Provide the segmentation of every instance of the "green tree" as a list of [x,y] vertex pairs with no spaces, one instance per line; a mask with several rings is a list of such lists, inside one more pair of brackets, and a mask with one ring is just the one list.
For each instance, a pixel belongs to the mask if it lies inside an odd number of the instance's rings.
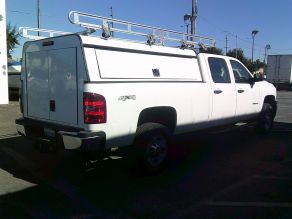
[[226,55],[232,57],[236,58],[242,62],[242,63],[246,63],[247,61],[247,59],[244,55],[244,53],[242,49],[238,48],[239,49],[233,49],[228,51]]
[[251,59],[248,59],[246,63],[244,63],[248,69],[252,72],[254,72],[260,69],[260,68],[264,68],[264,69],[266,68],[266,64],[258,59],[252,63]]
[[223,50],[219,48],[215,47],[209,47],[205,48],[200,48],[199,51],[201,53],[208,53],[212,54],[223,55]]
[[11,53],[12,55],[13,49],[17,46],[15,45],[19,45],[19,38],[20,36],[17,30],[16,31],[16,27],[12,27],[9,23],[7,26],[6,34],[7,32],[7,56],[8,58],[12,58]]
[[[244,53],[242,49],[238,48],[237,51],[237,59],[241,61],[252,73],[260,68],[265,68],[265,63],[261,62],[258,58],[253,64],[250,58],[245,57]],[[227,56],[233,57],[236,58],[236,49],[232,49],[227,52]]]
[[258,59],[253,63],[255,64],[253,64],[255,69],[264,68],[266,67],[266,64]]

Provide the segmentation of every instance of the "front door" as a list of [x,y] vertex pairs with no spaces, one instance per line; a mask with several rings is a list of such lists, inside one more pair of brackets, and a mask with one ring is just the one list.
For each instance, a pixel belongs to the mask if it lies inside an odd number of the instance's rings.
[[235,60],[230,60],[230,63],[233,71],[235,82],[237,99],[236,114],[238,116],[250,115],[255,113],[258,111],[259,103],[259,87],[255,84],[250,84],[249,81],[252,76],[246,68],[239,62]]
[[235,87],[233,83],[231,83],[230,73],[229,72],[225,58],[217,57],[208,57],[208,62],[210,70],[211,76],[212,108],[211,120],[218,120],[219,123],[224,123],[228,118],[232,118],[235,116],[236,102],[236,98]]

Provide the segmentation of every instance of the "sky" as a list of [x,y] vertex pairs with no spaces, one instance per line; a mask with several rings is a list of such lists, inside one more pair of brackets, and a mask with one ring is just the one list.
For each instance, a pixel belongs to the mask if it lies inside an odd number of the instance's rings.
[[[198,15],[197,20],[196,35],[200,35],[214,38],[216,41],[216,46],[225,51],[226,41],[227,36],[227,45],[228,49],[232,49],[236,48],[236,35],[237,37],[237,47],[243,49],[246,56],[251,58],[252,48],[252,37],[251,33],[254,29],[260,31],[255,37],[254,57],[263,61],[265,52],[265,45],[270,44],[271,48],[268,54],[292,54],[292,37],[291,18],[292,0],[271,1],[259,0],[197,0]],[[131,0],[40,0],[41,20],[41,26],[42,28],[75,32],[83,30],[69,23],[67,16],[69,12],[73,10],[109,17],[111,13],[110,8],[112,6],[114,18],[169,29],[185,32],[186,28],[184,25],[183,15],[191,13],[192,0],[149,0],[145,1]],[[6,0],[7,21],[12,25],[18,27],[24,26],[37,27],[37,0]],[[22,46],[26,39],[21,39],[21,45],[14,50],[13,57],[17,59],[21,57]]]

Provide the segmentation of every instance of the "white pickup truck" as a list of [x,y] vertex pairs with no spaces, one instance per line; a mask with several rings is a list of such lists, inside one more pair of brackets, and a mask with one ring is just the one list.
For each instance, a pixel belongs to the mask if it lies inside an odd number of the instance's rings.
[[277,110],[276,97],[276,90],[273,85],[265,81],[255,79],[243,64],[234,58],[209,54],[196,54],[193,50],[155,45],[144,44],[108,38],[102,38],[72,34],[28,42],[24,44],[21,82],[22,86],[21,106],[23,117],[16,121],[17,130],[22,135],[41,141],[60,141],[65,149],[101,153],[106,150],[132,145],[134,150],[138,150],[141,161],[148,170],[156,170],[161,168],[165,162],[171,142],[171,136],[178,134],[249,121],[257,122],[257,130],[266,133],[270,131]]

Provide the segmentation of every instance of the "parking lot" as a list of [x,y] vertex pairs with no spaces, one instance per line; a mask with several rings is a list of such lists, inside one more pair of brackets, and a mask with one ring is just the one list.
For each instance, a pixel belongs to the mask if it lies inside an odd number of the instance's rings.
[[85,171],[80,168],[76,159],[71,153],[62,151],[47,153],[42,153],[35,150],[31,142],[17,135],[14,125],[14,120],[20,116],[18,103],[15,101],[5,106],[0,106],[0,218],[292,218],[292,92],[280,91],[278,95],[278,112],[276,117],[273,131],[267,136],[257,136],[252,127],[238,127],[234,129],[201,134],[192,134],[178,138],[176,143],[178,156],[173,159],[173,163],[161,174],[154,176],[146,176],[129,170],[126,161],[123,157],[112,157],[95,163],[92,168]]

